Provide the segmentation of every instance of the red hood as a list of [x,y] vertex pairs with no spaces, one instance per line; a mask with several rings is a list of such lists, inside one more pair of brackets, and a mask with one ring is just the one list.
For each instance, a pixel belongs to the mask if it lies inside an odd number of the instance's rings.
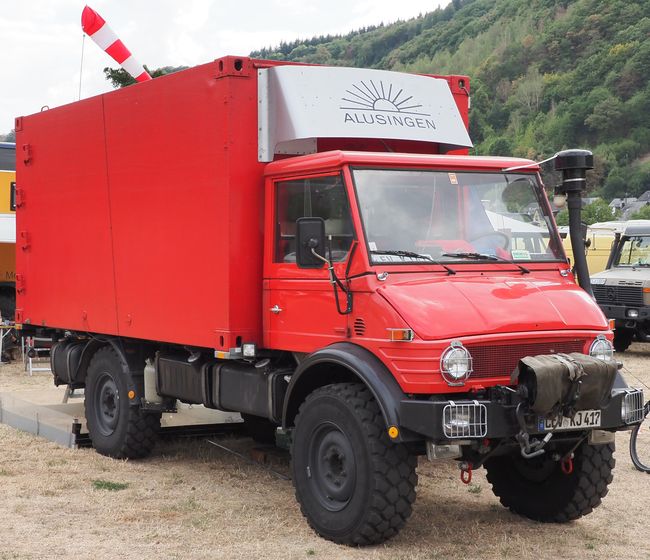
[[467,278],[431,278],[397,282],[382,286],[378,292],[390,302],[420,338],[427,340],[445,339],[471,335],[529,331],[577,329],[607,330],[607,322],[596,303],[580,288],[567,280],[501,277],[471,277]]

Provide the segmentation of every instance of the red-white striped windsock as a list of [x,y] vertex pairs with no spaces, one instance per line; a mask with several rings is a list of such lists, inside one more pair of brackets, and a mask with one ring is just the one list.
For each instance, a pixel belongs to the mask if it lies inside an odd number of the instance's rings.
[[151,77],[140,63],[135,59],[127,48],[101,16],[95,11],[86,5],[82,13],[81,22],[83,31],[103,50],[113,58],[127,72],[134,77],[137,82],[143,82],[151,79]]

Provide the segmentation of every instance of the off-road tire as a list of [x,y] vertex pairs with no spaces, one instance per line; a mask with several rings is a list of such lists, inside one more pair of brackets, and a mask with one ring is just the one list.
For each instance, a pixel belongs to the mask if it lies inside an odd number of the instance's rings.
[[397,534],[411,514],[416,495],[417,475],[415,471],[417,460],[403,444],[392,443],[387,436],[385,422],[376,402],[368,389],[361,384],[341,383],[319,388],[310,394],[301,406],[296,419],[291,450],[291,466],[296,495],[303,514],[312,528],[322,537],[340,544],[353,545],[366,545],[382,543]]
[[618,328],[614,332],[614,337],[613,342],[614,348],[617,352],[622,353],[626,351],[631,344],[633,340],[635,333],[634,329]]
[[101,454],[120,459],[145,457],[153,450],[160,428],[161,413],[145,413],[136,405],[132,405],[128,396],[129,387],[138,381],[138,372],[125,373],[116,351],[109,345],[98,350],[93,356],[88,367],[85,388],[85,414],[90,437],[94,448]]
[[526,460],[518,454],[494,457],[486,462],[487,479],[492,485],[492,489],[502,504],[513,512],[537,521],[564,523],[576,519],[589,513],[601,503],[613,478],[612,471],[616,462],[613,456],[615,444],[591,446],[585,441],[574,451],[573,470],[569,475],[562,472],[560,461],[554,461],[548,452],[538,457]]
[[642,325],[637,325],[635,332],[635,337],[637,341],[645,343],[650,342],[650,329],[645,321]]
[[244,421],[244,427],[246,434],[256,442],[262,444],[271,445],[275,445],[276,441],[275,436],[277,426],[266,418],[248,414],[241,413],[242,418]]

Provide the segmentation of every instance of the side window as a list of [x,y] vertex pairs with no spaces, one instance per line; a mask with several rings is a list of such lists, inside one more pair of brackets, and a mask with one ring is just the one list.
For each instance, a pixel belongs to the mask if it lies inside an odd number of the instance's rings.
[[296,219],[303,217],[320,217],[324,219],[326,235],[331,236],[332,261],[344,261],[354,238],[350,210],[341,175],[327,177],[309,178],[278,182],[275,187],[276,203],[276,234],[274,262],[296,262]]

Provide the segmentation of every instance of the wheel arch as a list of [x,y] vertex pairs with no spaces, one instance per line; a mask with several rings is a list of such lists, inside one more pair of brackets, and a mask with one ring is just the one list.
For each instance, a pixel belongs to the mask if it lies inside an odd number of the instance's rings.
[[399,426],[399,410],[400,402],[405,396],[402,390],[388,368],[372,353],[363,347],[350,343],[336,343],[312,354],[302,361],[292,377],[286,392],[283,407],[283,428],[293,427],[299,407],[308,395],[317,388],[334,383],[351,382],[361,382],[370,390],[378,405],[387,426]]
[[100,348],[108,347],[112,348],[121,364],[122,372],[125,376],[129,384],[129,390],[134,390],[136,394],[136,398],[132,400],[132,404],[139,404],[143,391],[143,387],[138,387],[133,381],[133,374],[137,375],[142,368],[141,366],[144,362],[143,349],[141,345],[125,345],[122,339],[114,337],[101,338],[103,339],[95,338],[89,340],[83,350],[77,371],[79,376],[76,382],[81,383],[85,383],[88,367],[93,357]]

